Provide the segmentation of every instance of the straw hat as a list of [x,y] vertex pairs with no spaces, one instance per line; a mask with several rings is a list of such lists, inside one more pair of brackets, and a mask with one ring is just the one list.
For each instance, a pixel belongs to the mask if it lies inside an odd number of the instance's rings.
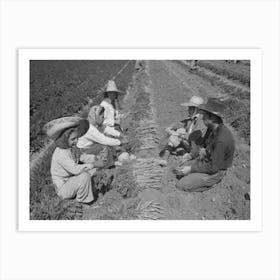
[[119,94],[126,94],[122,91],[118,90],[118,89],[115,82],[113,80],[109,80],[107,84],[107,87],[105,91],[104,92],[104,93],[109,92],[115,92]]
[[208,100],[206,104],[203,104],[198,107],[198,109],[208,112],[217,116],[220,118],[222,118],[222,115],[225,109],[225,106],[219,99],[215,98],[208,98]]
[[188,106],[197,107],[200,105],[205,103],[204,102],[203,98],[202,98],[198,96],[192,96],[189,101],[190,102],[180,104],[183,106],[190,107]]
[[43,130],[47,135],[47,136],[53,140],[57,140],[64,131],[69,128],[77,128],[78,132],[78,137],[80,137],[86,133],[89,128],[89,124],[88,120],[78,117],[63,117],[61,118],[55,119],[49,122],[45,125],[44,124]]

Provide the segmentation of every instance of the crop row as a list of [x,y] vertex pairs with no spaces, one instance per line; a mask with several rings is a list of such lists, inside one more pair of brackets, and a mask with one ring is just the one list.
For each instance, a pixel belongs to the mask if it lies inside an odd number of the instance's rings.
[[198,65],[210,70],[217,74],[222,75],[228,78],[229,79],[236,80],[243,84],[247,86],[250,86],[250,64],[244,63],[231,63],[227,62],[224,60],[198,60]]
[[[245,140],[247,144],[250,144],[250,88],[244,87],[245,86],[234,85],[234,83],[229,83],[225,80],[222,79],[223,75],[214,75],[209,71],[204,71],[204,67],[199,67],[201,68],[196,69],[193,73],[199,76],[209,82],[213,86],[217,86],[224,96],[226,96],[223,101],[225,105],[226,109],[224,113],[225,121],[233,127],[241,137]],[[213,65],[216,69],[221,66],[219,61],[211,61],[211,65]],[[182,64],[189,69],[190,69],[190,64]],[[240,63],[237,67],[243,67]]]
[[[46,140],[42,130],[43,125],[47,122],[53,119],[74,114],[83,108],[88,103],[88,97],[94,97],[97,93],[104,85],[108,79],[112,78],[122,67],[128,61],[101,61],[36,61],[30,61],[30,150],[31,154],[41,149],[45,144]],[[130,62],[126,68],[116,79],[117,84],[120,89],[125,89],[131,76],[134,63]],[[101,101],[97,99],[94,101],[98,102]]]
[[[45,141],[45,137],[41,132],[42,125],[53,118],[70,115],[80,110],[87,102],[87,97],[94,97],[101,87],[103,87],[107,80],[113,77],[122,67],[127,62],[123,61],[60,61],[56,62],[44,61],[31,61],[31,78],[30,82],[31,96],[30,119],[32,141],[30,146],[31,151],[38,151]],[[83,211],[82,206],[78,203],[74,201],[65,201],[60,199],[57,195],[51,180],[50,167],[51,158],[54,147],[55,146],[51,144],[40,153],[40,157],[32,165],[32,169],[30,175],[30,219],[42,220],[51,219],[77,219],[81,218]],[[125,91],[130,81],[133,71],[134,62],[131,62],[115,79],[119,88]],[[101,97],[93,99],[97,104]]]

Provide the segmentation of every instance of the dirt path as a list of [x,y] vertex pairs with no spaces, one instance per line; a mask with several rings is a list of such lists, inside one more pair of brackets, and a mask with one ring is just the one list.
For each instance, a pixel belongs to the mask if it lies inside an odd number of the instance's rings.
[[[236,218],[241,219],[245,219],[249,217],[249,203],[244,197],[245,193],[249,192],[249,169],[235,170],[230,170],[224,180],[213,189],[206,192],[193,194],[180,192],[175,187],[176,180],[170,169],[173,160],[169,160],[169,164],[164,173],[162,180],[162,186],[161,190],[147,190],[141,194],[142,199],[147,200],[152,199],[159,202],[166,210],[166,219],[231,219]],[[164,136],[164,129],[170,124],[184,118],[186,113],[185,108],[179,104],[186,101],[194,94],[205,97],[214,96],[219,97],[224,96],[223,91],[216,86],[212,85],[207,81],[194,74],[189,73],[185,68],[176,62],[170,61],[149,61],[147,64],[147,72],[151,82],[151,91],[153,94],[153,99],[161,136]],[[235,163],[236,166],[244,165],[248,164],[248,158],[240,160],[236,159]],[[242,154],[245,154],[243,149]],[[238,174],[239,178],[235,175]]]
[[[201,193],[188,193],[177,190],[175,186],[176,179],[171,169],[175,162],[176,158],[169,158],[167,166],[158,165],[159,141],[165,134],[164,129],[172,123],[184,118],[187,110],[179,104],[187,101],[193,95],[199,95],[205,97],[213,96],[220,97],[226,97],[225,90],[194,73],[190,73],[184,65],[175,61],[145,61],[145,70],[135,74],[132,83],[126,105],[130,113],[129,120],[127,126],[134,143],[133,150],[137,157],[136,161],[130,163],[127,167],[127,176],[131,178],[131,182],[136,186],[137,191],[136,198],[145,204],[152,201],[163,209],[161,219],[177,220],[182,219],[250,219],[250,213],[250,150],[249,146],[237,137],[237,147],[233,167],[229,169],[224,179],[211,190]],[[87,218],[98,218],[92,213],[96,210],[90,210],[91,214],[87,214]],[[118,206],[122,209],[127,206]]]

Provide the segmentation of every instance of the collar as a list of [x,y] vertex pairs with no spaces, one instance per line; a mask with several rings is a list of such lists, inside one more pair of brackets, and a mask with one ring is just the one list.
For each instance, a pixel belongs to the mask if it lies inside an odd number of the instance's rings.
[[212,128],[212,132],[213,136],[216,136],[218,133],[223,124],[219,124],[219,125],[216,130],[213,130]]
[[104,102],[111,104],[112,104],[111,100],[108,98],[104,98],[103,101]]

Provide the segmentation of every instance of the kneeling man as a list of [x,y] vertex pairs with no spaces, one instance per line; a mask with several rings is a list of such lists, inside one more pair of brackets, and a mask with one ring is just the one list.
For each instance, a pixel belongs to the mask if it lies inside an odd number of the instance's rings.
[[198,157],[193,161],[187,163],[183,166],[175,168],[174,171],[177,176],[182,178],[177,182],[176,187],[181,190],[188,191],[203,191],[211,188],[216,184],[221,181],[225,174],[227,169],[232,166],[235,146],[233,135],[227,127],[223,124],[222,115],[225,106],[217,99],[213,98],[209,98],[207,104],[203,104],[198,107],[203,114],[203,120],[207,128],[207,131],[203,140],[203,147],[201,150]]

